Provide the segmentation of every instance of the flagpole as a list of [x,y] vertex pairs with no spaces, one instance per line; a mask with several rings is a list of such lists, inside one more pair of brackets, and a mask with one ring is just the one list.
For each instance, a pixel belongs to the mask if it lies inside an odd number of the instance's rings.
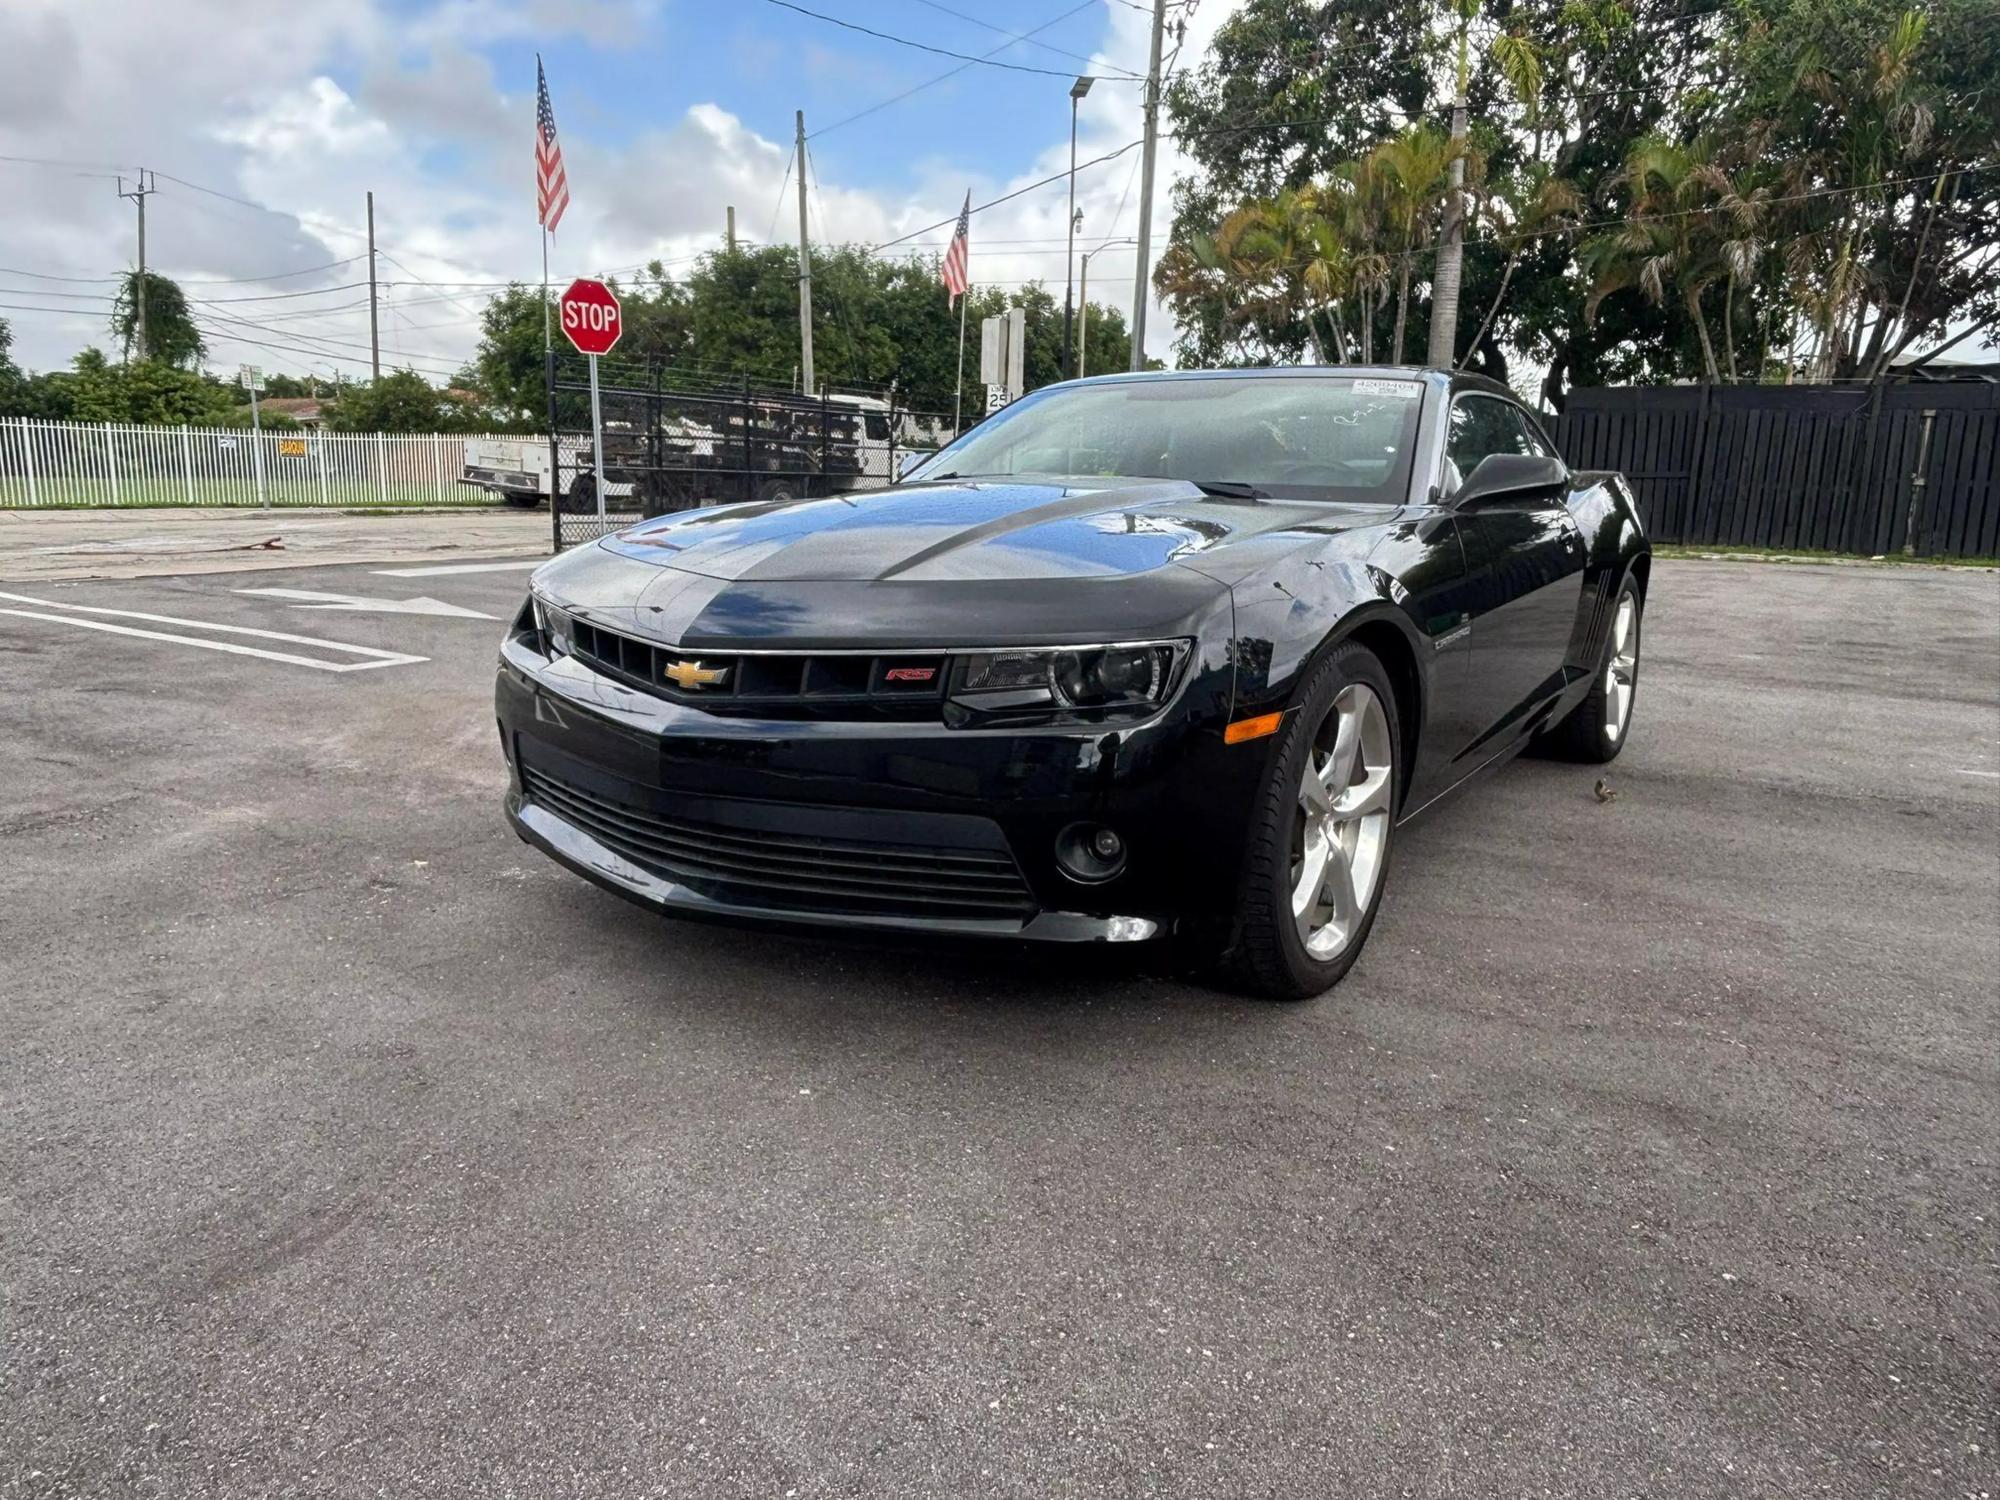
[[541,232],[542,256],[542,308],[544,315],[544,344],[545,360],[552,348],[550,308],[549,299],[549,258],[548,253],[549,235],[545,225]]
[[954,425],[958,432],[963,432],[962,415],[963,372],[966,329],[966,316],[969,303],[970,282],[960,299],[960,323],[957,368],[957,388],[955,396]]

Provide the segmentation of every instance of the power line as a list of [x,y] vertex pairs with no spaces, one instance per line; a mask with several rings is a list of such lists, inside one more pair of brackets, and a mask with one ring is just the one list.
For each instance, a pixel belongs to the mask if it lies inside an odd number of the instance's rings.
[[0,287],[0,294],[9,295],[30,295],[43,298],[101,303],[108,305],[114,304],[118,299],[113,296],[101,293],[91,293],[44,291],[31,288]]
[[97,277],[63,276],[11,268],[0,267],[0,274],[28,277],[32,279],[81,284],[115,284],[124,281],[123,275],[113,275]]
[[[1034,39],[1033,33],[1014,33],[981,18],[949,7],[936,0],[914,0],[918,4],[996,33],[1008,39],[1009,43],[1025,42],[1040,49],[1070,58],[1089,66],[1096,60],[1092,57]],[[1143,75],[1128,69],[1119,69],[1116,71],[1135,81],[1143,81]]]
[[[1011,41],[1001,44],[979,58],[966,62],[840,119],[813,132],[813,138],[825,135],[905,100],[935,85],[966,71],[977,63],[987,61],[1016,44]],[[1019,35],[1018,40],[1027,40],[1083,11],[1095,7],[1097,0],[1082,1],[1047,21]]]
[[368,282],[364,280],[327,287],[290,292],[237,297],[190,299],[208,305],[215,305],[292,300],[300,298],[321,296],[367,286]]
[[[972,207],[968,212],[979,213],[1056,182],[1065,181],[1071,173],[1066,169],[980,204]],[[871,253],[907,242],[942,227],[956,224],[957,216],[949,216],[897,237],[865,248]],[[1078,164],[1075,170],[1080,171],[1121,156],[1143,143],[1136,139],[1120,147]]]
[[181,285],[227,285],[260,284],[296,278],[343,267],[364,259],[366,255],[358,255],[303,269],[260,276],[228,278],[178,278]]
[[[966,54],[885,32],[808,9],[789,0],[765,0],[770,4],[850,30],[903,46],[942,56],[958,59],[970,65],[975,64],[1011,71],[1063,78],[1074,77],[1073,70],[1057,70],[995,60],[991,57]],[[1134,81],[1131,76],[1117,75],[1113,81]]]

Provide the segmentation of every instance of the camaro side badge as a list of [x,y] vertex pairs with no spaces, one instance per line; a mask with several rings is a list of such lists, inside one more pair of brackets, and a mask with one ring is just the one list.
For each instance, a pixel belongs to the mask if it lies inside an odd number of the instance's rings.
[[698,660],[673,662],[662,671],[664,677],[684,689],[694,689],[721,685],[726,679],[729,668],[707,668]]
[[1451,644],[1471,635],[1472,627],[1469,618],[1462,617],[1462,621],[1455,627],[1433,638],[1432,642],[1434,650],[1441,651]]

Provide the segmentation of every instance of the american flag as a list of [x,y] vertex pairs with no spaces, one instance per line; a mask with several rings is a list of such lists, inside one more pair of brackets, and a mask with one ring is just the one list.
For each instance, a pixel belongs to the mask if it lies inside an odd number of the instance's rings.
[[569,194],[556,125],[542,64],[537,56],[538,92],[536,138],[536,161],[538,208],[538,221],[547,232],[554,232],[569,203]]
[[952,305],[968,290],[969,282],[969,191],[942,264],[942,281],[950,293]]

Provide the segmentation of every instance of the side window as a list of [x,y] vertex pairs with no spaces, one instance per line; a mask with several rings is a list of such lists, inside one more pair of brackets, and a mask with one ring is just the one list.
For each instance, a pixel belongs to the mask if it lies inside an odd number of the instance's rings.
[[1459,397],[1452,407],[1447,445],[1446,491],[1455,490],[1486,456],[1494,453],[1525,454],[1532,451],[1524,424],[1511,404],[1493,397],[1469,395]]
[[1533,455],[1561,459],[1560,455],[1545,437],[1532,419],[1527,419],[1522,422],[1527,446],[1525,451]]

